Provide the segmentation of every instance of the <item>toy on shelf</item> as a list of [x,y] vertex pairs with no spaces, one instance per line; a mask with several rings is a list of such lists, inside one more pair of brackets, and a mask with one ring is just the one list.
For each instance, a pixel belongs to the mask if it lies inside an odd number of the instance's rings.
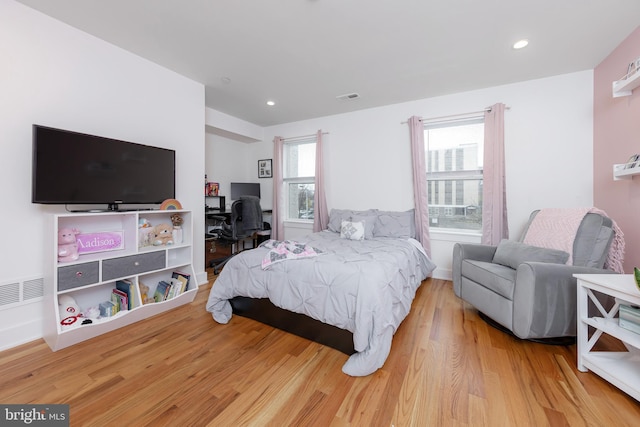
[[77,260],[79,258],[78,251],[77,235],[81,232],[74,228],[61,228],[58,232],[58,262],[69,262]]
[[170,218],[173,225],[173,229],[172,233],[173,239],[175,244],[181,244],[183,239],[182,236],[182,229],[181,225],[183,224],[183,220],[182,216],[178,213],[173,213]]
[[76,326],[80,324],[79,321],[82,317],[81,311],[74,298],[67,294],[59,296],[58,300],[60,319],[60,324],[63,330],[68,328],[72,326]]
[[139,284],[142,304],[147,304],[156,302],[155,301],[154,297],[149,297],[149,294],[150,288],[146,285],[141,282]]
[[84,319],[82,322],[82,325],[94,323],[92,322],[96,320],[100,317],[100,310],[98,305],[97,305],[95,306],[90,307],[82,312],[81,315]]
[[171,224],[163,223],[154,227],[153,238],[153,245],[156,246],[167,245],[171,245],[175,242],[173,242],[172,230],[173,228]]
[[154,230],[151,224],[148,219],[144,218],[140,218],[138,222],[138,239],[139,237],[138,245],[140,248],[152,245],[152,241],[154,236]]
[[182,216],[178,213],[173,213],[170,218],[173,226],[176,227],[182,226],[183,220]]

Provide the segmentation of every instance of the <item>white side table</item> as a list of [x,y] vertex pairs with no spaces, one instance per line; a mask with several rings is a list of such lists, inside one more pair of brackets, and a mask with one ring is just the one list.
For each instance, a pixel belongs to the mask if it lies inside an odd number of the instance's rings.
[[[628,302],[640,306],[640,292],[636,287],[633,275],[609,274],[576,274],[577,282],[577,361],[578,369],[583,372],[592,371],[634,398],[640,402],[640,349],[640,335],[619,326],[617,315],[619,308],[619,302],[615,303],[613,307],[607,312],[593,293],[594,290]],[[606,352],[590,351],[603,333],[615,337],[624,343],[631,350],[627,352]],[[588,316],[588,302],[590,298],[593,302],[602,316]],[[594,333],[589,338],[589,325],[595,329]]]

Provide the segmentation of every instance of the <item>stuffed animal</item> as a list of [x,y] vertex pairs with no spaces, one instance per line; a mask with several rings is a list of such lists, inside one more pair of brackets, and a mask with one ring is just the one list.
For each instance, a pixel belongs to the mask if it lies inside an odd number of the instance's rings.
[[173,243],[172,230],[173,228],[171,224],[164,223],[155,226],[153,234],[153,246],[168,245],[172,245]]
[[69,295],[65,294],[59,296],[58,300],[60,319],[60,324],[63,330],[71,327],[80,325],[82,316],[80,308],[77,304],[74,298]]
[[170,218],[172,223],[174,227],[179,227],[182,225],[183,221],[183,219],[180,214],[176,213],[174,214],[172,214]]
[[62,228],[58,230],[58,262],[68,262],[77,260],[79,258],[78,251],[78,246],[76,236],[81,233],[78,229]]
[[155,298],[149,297],[149,292],[150,288],[148,286],[141,282],[139,282],[139,287],[141,296],[142,304],[146,304],[155,302]]
[[80,314],[83,319],[81,324],[83,325],[87,324],[91,324],[100,317],[100,311],[99,306],[92,306],[85,310]]

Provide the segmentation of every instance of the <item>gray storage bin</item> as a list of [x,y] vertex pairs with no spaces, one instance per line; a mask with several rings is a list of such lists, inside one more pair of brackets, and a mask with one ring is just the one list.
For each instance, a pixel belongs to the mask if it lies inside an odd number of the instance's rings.
[[102,266],[103,270],[102,277],[103,282],[117,278],[132,276],[150,271],[162,269],[166,267],[166,255],[165,251],[160,251],[104,260]]
[[76,264],[58,268],[58,291],[63,291],[99,282],[99,265],[98,261],[88,263]]

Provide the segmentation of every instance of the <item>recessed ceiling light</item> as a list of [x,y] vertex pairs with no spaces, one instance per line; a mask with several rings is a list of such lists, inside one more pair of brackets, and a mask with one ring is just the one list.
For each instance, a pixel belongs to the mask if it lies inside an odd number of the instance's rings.
[[275,104],[275,102],[270,100],[271,101],[268,101],[266,102],[268,106],[274,106]]
[[513,44],[513,49],[521,49],[525,47],[529,44],[529,41],[525,39],[522,39]]

